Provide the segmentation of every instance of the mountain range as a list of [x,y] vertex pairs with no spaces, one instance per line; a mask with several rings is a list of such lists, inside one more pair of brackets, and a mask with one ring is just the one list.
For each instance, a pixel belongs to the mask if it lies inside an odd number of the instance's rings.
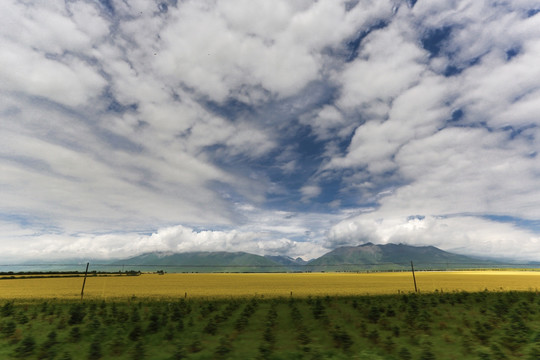
[[485,260],[447,252],[432,246],[413,246],[402,244],[386,244],[378,245],[369,243],[356,246],[346,246],[337,248],[318,258],[308,261],[298,258],[293,258],[285,256],[263,256],[240,252],[198,252],[178,253],[162,252],[148,253],[110,263],[109,266],[121,267],[123,271],[135,269],[145,271],[160,269],[170,272],[246,272],[337,271],[402,270],[410,269],[412,261],[416,269],[423,270],[491,267],[497,266],[498,262],[489,260]]
[[264,256],[241,252],[188,252],[184,253],[162,252],[147,253],[130,258],[110,260],[88,259],[76,259],[57,261],[52,259],[42,260],[39,264],[27,263],[16,265],[1,265],[0,273],[43,271],[84,271],[87,261],[91,264],[90,271],[116,272],[133,271],[154,272],[160,270],[167,272],[316,272],[327,271],[331,272],[342,271],[397,271],[410,269],[412,260],[415,269],[422,270],[469,269],[480,268],[523,267],[538,267],[540,264],[532,262],[521,264],[508,260],[489,260],[451,253],[432,246],[413,246],[402,244],[377,244],[367,243],[356,246],[345,246],[334,249],[318,258],[306,261],[301,258],[293,258],[286,256]]

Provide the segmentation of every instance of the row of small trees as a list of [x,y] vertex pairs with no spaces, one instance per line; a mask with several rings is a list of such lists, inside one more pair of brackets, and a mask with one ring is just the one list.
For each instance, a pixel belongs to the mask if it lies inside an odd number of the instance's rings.
[[[183,359],[201,351],[215,359],[254,354],[262,360],[278,356],[281,349],[280,339],[285,339],[295,345],[299,357],[315,357],[323,352],[350,356],[360,350],[373,352],[370,356],[375,359],[379,356],[405,360],[431,360],[439,358],[446,348],[461,352],[461,356],[485,359],[509,359],[521,354],[528,360],[540,354],[540,303],[540,297],[535,293],[463,293],[352,297],[348,298],[330,297],[274,299],[266,300],[259,298],[219,300],[140,301],[136,300],[121,301],[47,302],[24,304],[8,301],[0,304],[0,348],[9,348],[13,357],[48,359],[71,358],[77,346],[87,353],[83,356],[89,359],[112,358],[127,355],[134,359],[149,358],[158,351],[168,351],[171,359]],[[255,339],[253,350],[239,347],[237,341],[243,339]],[[155,349],[156,344],[161,344],[162,349]]]

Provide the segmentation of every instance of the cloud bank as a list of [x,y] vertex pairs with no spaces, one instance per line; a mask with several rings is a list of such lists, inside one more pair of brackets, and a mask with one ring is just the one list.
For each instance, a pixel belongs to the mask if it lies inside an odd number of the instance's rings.
[[5,259],[90,257],[113,258],[151,251],[223,250],[314,257],[342,244],[401,242],[411,244],[427,244],[466,254],[540,260],[540,168],[538,164],[540,96],[540,10],[534,1],[477,2],[473,1],[275,1],[270,4],[264,1],[84,1],[33,3],[10,0],[1,3],[0,62],[0,239]]

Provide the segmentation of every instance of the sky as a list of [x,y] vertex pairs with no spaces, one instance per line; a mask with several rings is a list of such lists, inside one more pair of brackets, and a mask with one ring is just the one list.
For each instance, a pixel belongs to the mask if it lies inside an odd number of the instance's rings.
[[540,261],[540,7],[537,1],[415,0],[294,0],[91,0],[38,1],[2,0],[0,10],[0,260],[15,262],[32,259],[123,258],[147,252],[236,251],[313,259],[339,246],[394,243],[434,246],[461,254]]

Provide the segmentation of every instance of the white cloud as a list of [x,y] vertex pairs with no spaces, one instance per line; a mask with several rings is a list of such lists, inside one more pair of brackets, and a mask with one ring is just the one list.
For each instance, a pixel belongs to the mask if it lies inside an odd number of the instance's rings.
[[346,107],[370,107],[372,102],[381,101],[388,104],[395,97],[416,83],[425,70],[424,65],[427,61],[427,55],[424,50],[419,47],[415,40],[410,34],[411,30],[403,28],[400,23],[393,23],[388,28],[374,32],[367,37],[358,58],[346,67],[339,75],[338,81],[343,84],[342,96],[339,100],[340,105]]
[[411,143],[403,147],[395,159],[405,179],[410,179],[411,183],[398,189],[392,197],[386,198],[382,205],[382,210],[393,209],[410,214],[420,213],[435,214],[469,213],[486,214],[509,214],[520,218],[537,219],[540,215],[535,205],[540,199],[540,193],[536,186],[538,174],[537,160],[529,156],[530,148],[526,141],[515,140],[508,144],[505,133],[492,133],[482,129],[474,130],[458,128],[444,130],[429,138]]
[[380,214],[376,213],[363,215],[343,221],[332,228],[329,234],[329,242],[325,245],[331,248],[335,246],[352,245],[368,242],[380,244],[391,243],[402,243],[417,246],[432,245],[448,251],[482,257],[493,257],[509,259],[529,260],[539,260],[540,238],[537,234],[520,229],[511,224],[497,222],[475,217],[467,217],[459,216],[447,218],[428,216],[424,218],[388,217],[381,219],[376,218]]
[[[192,223],[216,222],[225,223],[231,221],[224,210],[227,206],[221,197],[206,186],[211,181],[233,182],[233,177],[199,158],[181,151],[165,152],[162,144],[140,144],[148,149],[136,152],[104,144],[97,134],[92,131],[92,124],[77,122],[57,111],[34,112],[30,109],[23,109],[24,103],[11,102],[11,107],[17,106],[19,111],[14,113],[19,123],[6,116],[0,137],[4,145],[0,151],[0,165],[3,175],[1,181],[2,187],[9,190],[2,203],[1,212],[11,214],[28,214],[33,217],[49,220],[52,224],[63,227],[67,232],[137,229],[159,223],[174,223],[181,221]],[[212,209],[205,209],[206,204],[212,204]],[[81,144],[75,139],[85,139]],[[47,121],[54,117],[54,122]]]
[[410,141],[430,136],[437,132],[446,119],[450,118],[451,111],[447,103],[448,97],[453,95],[454,83],[442,80],[439,76],[430,75],[419,79],[415,85],[403,91],[392,101],[392,105],[388,110],[384,119],[375,119],[368,121],[357,128],[352,139],[345,157],[341,158],[334,158],[325,168],[342,167],[367,167],[368,171],[374,174],[380,174],[397,169],[393,158],[400,148]]
[[[245,84],[255,86],[260,84],[271,91],[285,95],[290,95],[304,86],[310,81],[316,79],[318,65],[315,59],[304,51],[275,39],[273,44],[267,43],[265,39],[253,37],[248,34],[232,31],[226,21],[217,12],[206,12],[204,8],[193,2],[185,5],[178,13],[178,19],[163,32],[162,37],[169,54],[163,61],[163,70],[190,86],[218,101],[223,101],[230,93],[229,89]],[[197,35],[188,37],[181,35],[188,33]]]
[[2,256],[2,261],[18,260],[30,260],[47,258],[57,260],[64,260],[72,258],[93,259],[105,259],[125,258],[149,252],[170,252],[225,251],[233,252],[242,251],[262,255],[278,255],[303,256],[308,259],[322,255],[326,250],[316,243],[295,241],[285,238],[276,238],[265,232],[246,232],[234,230],[224,231],[209,230],[197,231],[191,228],[180,225],[160,229],[150,235],[143,235],[135,233],[113,233],[104,235],[80,234],[76,236],[56,235],[31,236],[25,229],[10,229],[9,235],[12,239],[17,238],[16,242],[8,242],[4,235],[0,239],[4,250]]
[[105,81],[93,68],[73,57],[67,56],[60,62],[47,59],[44,55],[17,44],[7,41],[2,41],[2,46],[4,50],[0,56],[0,79],[4,85],[4,90],[22,92],[35,96],[46,98],[56,102],[70,106],[79,106],[85,104],[89,100],[98,96],[105,85]]
[[0,43],[3,49],[0,59],[0,79],[3,91],[16,91],[50,99],[56,102],[70,106],[80,106],[97,97],[103,89],[106,83],[95,67],[83,61],[76,54],[87,55],[91,50],[97,31],[103,38],[103,21],[97,21],[95,10],[91,7],[83,7],[79,9],[87,15],[87,19],[95,25],[92,36],[88,35],[78,27],[68,15],[62,2],[51,2],[40,4],[25,5],[17,2],[2,2],[2,21],[4,25],[0,33]]
[[[413,241],[418,233],[426,244],[433,233],[441,245],[479,251],[481,244],[495,254],[510,247],[512,234],[533,250],[537,236],[511,225],[480,219],[485,215],[502,215],[535,221],[540,217],[538,203],[539,101],[540,15],[528,16],[527,11],[537,5],[532,1],[509,1],[502,6],[476,1],[418,2],[413,8],[391,1],[272,1],[182,1],[164,11],[155,1],[114,2],[113,14],[102,4],[84,1],[35,3],[5,1],[1,3],[0,58],[0,185],[3,190],[0,212],[7,233],[18,237],[35,253],[74,252],[107,256],[140,251],[207,248],[315,256],[328,247],[361,239]],[[372,212],[333,228],[328,243],[324,232],[343,219],[347,212],[334,207],[346,203]],[[437,55],[422,48],[426,35],[443,28],[449,29]],[[300,196],[302,207],[324,209],[328,201],[334,208],[319,214],[291,210]],[[304,128],[311,132],[308,146],[301,145]],[[405,220],[418,213],[427,216],[423,221]],[[327,194],[328,181],[342,186]],[[10,243],[8,252],[15,254],[19,245]],[[493,225],[502,236],[496,237],[487,225]],[[443,240],[444,225],[449,227],[447,240]],[[155,233],[150,236],[136,234],[138,230]],[[353,43],[365,35],[357,49]],[[116,235],[94,235],[111,231]]]
[[[536,206],[540,198],[536,185],[538,174],[536,159],[530,156],[530,143],[519,139],[508,143],[505,133],[491,133],[484,129],[453,128],[443,130],[430,137],[409,142],[399,150],[395,159],[401,175],[410,183],[380,199],[380,207],[368,214],[364,214],[341,222],[330,230],[328,247],[370,241],[376,243],[405,243],[413,245],[434,245],[446,250],[482,256],[511,257],[529,260],[540,260],[535,254],[540,250],[540,239],[537,234],[514,225],[480,218],[484,215],[509,215],[517,218],[536,220],[540,215]],[[414,215],[421,215],[426,217],[420,220]]]
[[[498,54],[490,54],[483,57],[481,66],[469,69],[463,76],[464,85],[462,94],[459,103],[463,104],[464,109],[467,113],[467,119],[472,122],[477,121],[486,121],[490,126],[499,127],[510,125],[520,127],[533,123],[538,124],[538,117],[531,119],[530,112],[523,118],[516,116],[522,113],[524,105],[529,107],[534,106],[526,100],[539,89],[537,80],[540,76],[540,70],[535,61],[540,54],[540,41],[531,41],[522,51],[524,52],[508,62]],[[517,113],[512,112],[515,105]]]
[[427,52],[420,48],[412,28],[396,20],[386,28],[374,32],[367,37],[358,58],[344,69],[337,81],[343,86],[338,104],[347,111],[359,111],[364,120],[355,130],[346,155],[342,157],[335,156],[324,169],[366,167],[371,174],[383,174],[396,169],[393,157],[402,146],[412,139],[430,136],[441,127],[441,121],[451,116],[447,98],[452,97],[455,87],[452,80],[448,81],[436,75],[429,69]]
[[322,190],[319,186],[313,185],[307,185],[301,188],[302,197],[302,201],[308,201],[308,200],[318,196],[321,194]]
[[[72,13],[72,19],[80,30],[81,33],[90,38],[90,42],[94,44],[104,41],[106,36],[110,33],[109,23],[99,15],[99,10],[95,4],[83,2],[72,2],[68,4],[68,8]],[[80,49],[84,51],[89,50],[86,48]]]
[[[25,4],[21,2],[8,0],[2,3],[2,18],[4,25],[2,33],[4,37],[33,49],[38,52],[61,55],[66,48],[75,51],[87,51],[92,45],[91,38],[79,28],[69,15],[64,3],[60,1],[52,1],[45,3]],[[85,12],[85,16],[97,26],[92,31],[102,32],[103,22],[96,19],[96,12],[92,7],[84,6],[77,9]]]
[[390,14],[391,4],[378,2],[374,7],[359,6],[349,12],[345,12],[343,3],[334,1],[321,1],[314,4],[300,6],[294,10],[287,2],[273,2],[270,16],[264,18],[249,16],[254,11],[260,13],[261,9],[257,4],[236,2],[242,8],[220,2],[217,7],[210,7],[204,2],[183,2],[172,15],[173,21],[159,34],[162,40],[158,64],[161,71],[217,101],[222,101],[232,94],[230,90],[243,85],[260,86],[281,97],[293,95],[312,81],[319,79],[324,63],[321,51],[353,35],[359,28]]

